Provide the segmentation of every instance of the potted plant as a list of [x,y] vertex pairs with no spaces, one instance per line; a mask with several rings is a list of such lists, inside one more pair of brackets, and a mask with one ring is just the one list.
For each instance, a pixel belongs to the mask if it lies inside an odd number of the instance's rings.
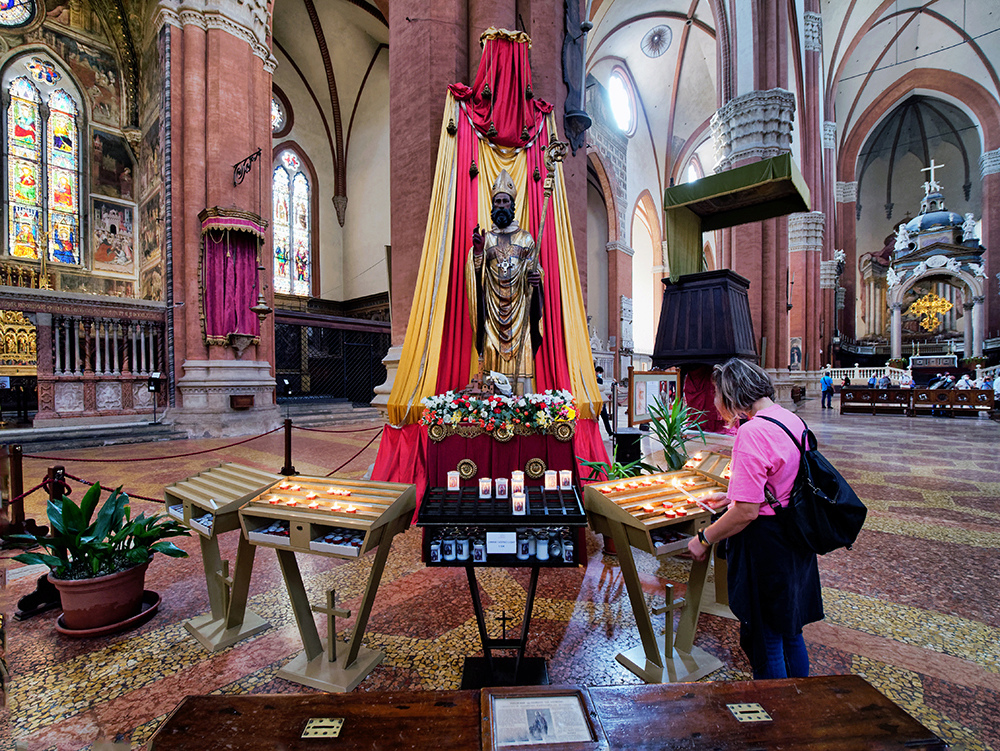
[[190,535],[190,530],[164,514],[147,516],[143,513],[132,519],[128,495],[119,488],[113,491],[97,511],[101,493],[100,483],[95,483],[86,492],[78,505],[67,496],[49,500],[47,510],[51,532],[48,537],[25,534],[8,536],[11,541],[40,545],[47,553],[26,552],[13,559],[26,564],[44,564],[50,568],[49,579],[60,592],[63,614],[60,625],[67,631],[90,631],[107,628],[135,617],[142,611],[145,571],[154,553],[159,552],[171,557],[186,557],[187,553],[165,538]]
[[887,361],[887,367],[895,369],[907,369],[909,364],[907,358],[892,358]]
[[650,425],[656,439],[663,447],[665,460],[669,471],[676,471],[683,467],[688,458],[686,443],[689,433],[695,433],[706,444],[706,439],[701,424],[702,412],[689,408],[678,394],[669,406],[657,399],[649,405]]
[[961,361],[964,366],[971,369],[980,368],[986,366],[988,362],[988,358],[984,356],[970,356],[972,357],[965,358]]

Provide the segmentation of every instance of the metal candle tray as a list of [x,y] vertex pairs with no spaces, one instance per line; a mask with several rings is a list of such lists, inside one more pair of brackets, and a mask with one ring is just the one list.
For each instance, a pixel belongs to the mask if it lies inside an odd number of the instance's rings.
[[684,549],[689,538],[710,523],[712,513],[698,505],[695,500],[701,496],[727,489],[729,457],[715,453],[695,455],[681,470],[664,473],[612,480],[586,486],[584,497],[592,528],[600,534],[610,534],[609,521],[622,523],[631,545],[654,555],[669,554]]

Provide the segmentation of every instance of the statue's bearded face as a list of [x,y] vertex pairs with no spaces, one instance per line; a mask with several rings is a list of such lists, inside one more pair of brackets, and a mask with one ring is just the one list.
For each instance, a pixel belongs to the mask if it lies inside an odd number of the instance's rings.
[[512,197],[505,193],[498,193],[493,199],[493,206],[491,214],[491,218],[498,228],[502,229],[510,225],[514,217],[514,209]]

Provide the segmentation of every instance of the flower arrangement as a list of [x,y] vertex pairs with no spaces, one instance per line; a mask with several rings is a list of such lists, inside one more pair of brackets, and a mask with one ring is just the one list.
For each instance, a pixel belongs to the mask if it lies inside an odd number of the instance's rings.
[[892,358],[887,361],[887,366],[891,368],[900,369],[907,369],[909,365],[908,359],[904,358]]
[[988,358],[984,356],[970,356],[972,357],[965,358],[961,361],[963,365],[969,368],[977,368],[986,366],[988,362]]
[[510,397],[497,394],[473,395],[451,391],[422,399],[421,403],[424,407],[420,423],[428,427],[469,425],[478,427],[489,432],[501,429],[512,430],[519,427],[544,431],[557,422],[567,422],[575,420],[577,414],[575,397],[567,390],[546,390],[545,392]]

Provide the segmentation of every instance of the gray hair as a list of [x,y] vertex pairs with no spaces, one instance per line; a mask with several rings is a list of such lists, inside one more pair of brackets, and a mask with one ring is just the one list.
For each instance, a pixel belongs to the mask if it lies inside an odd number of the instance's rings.
[[739,358],[733,358],[713,368],[713,382],[725,409],[734,416],[748,413],[755,402],[764,397],[773,399],[775,395],[774,385],[766,372],[756,364]]

